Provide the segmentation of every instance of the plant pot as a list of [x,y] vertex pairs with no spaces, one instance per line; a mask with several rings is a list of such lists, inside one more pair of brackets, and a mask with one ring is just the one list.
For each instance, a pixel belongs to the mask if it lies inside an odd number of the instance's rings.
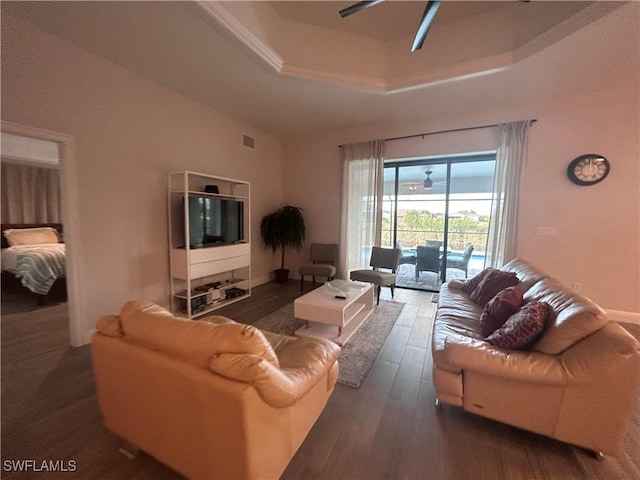
[[274,270],[275,279],[275,283],[281,284],[285,284],[288,282],[289,270],[287,269],[276,269],[278,270]]

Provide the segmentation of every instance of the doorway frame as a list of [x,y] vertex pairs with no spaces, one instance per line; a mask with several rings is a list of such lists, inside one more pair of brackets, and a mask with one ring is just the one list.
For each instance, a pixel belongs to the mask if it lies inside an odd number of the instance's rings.
[[83,329],[81,319],[83,318],[80,299],[82,298],[80,272],[80,255],[79,248],[76,247],[78,239],[78,215],[77,182],[77,166],[75,154],[75,139],[70,135],[8,121],[2,120],[0,126],[1,132],[15,135],[53,142],[59,144],[59,163],[61,190],[62,218],[65,239],[67,296],[69,313],[69,332],[70,344],[75,347],[85,345],[88,340]]
[[[408,166],[413,166],[428,167],[431,165],[446,165],[445,203],[443,249],[446,252],[448,248],[449,214],[451,187],[451,172],[453,165],[465,163],[469,163],[487,161],[496,161],[497,150],[489,150],[469,153],[443,154],[417,158],[403,159],[391,159],[385,160],[383,168],[394,168],[395,172],[394,185],[394,196],[392,214],[394,217],[393,221],[392,244],[396,246],[397,238],[397,223],[399,179],[398,173],[400,168]],[[446,255],[444,261],[445,268],[440,273],[440,285],[446,282]],[[396,285],[399,288],[404,288],[412,290],[420,290],[412,287]],[[423,290],[436,292],[438,290]]]

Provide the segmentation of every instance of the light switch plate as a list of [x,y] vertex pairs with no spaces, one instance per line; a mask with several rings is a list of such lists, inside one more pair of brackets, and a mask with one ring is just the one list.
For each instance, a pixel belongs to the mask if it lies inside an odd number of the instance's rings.
[[555,236],[556,234],[556,228],[554,227],[537,227],[536,230],[536,236]]

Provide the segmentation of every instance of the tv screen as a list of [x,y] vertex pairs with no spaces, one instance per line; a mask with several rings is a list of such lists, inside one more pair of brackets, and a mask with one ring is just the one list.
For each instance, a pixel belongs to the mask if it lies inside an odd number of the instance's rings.
[[236,200],[210,197],[189,196],[189,244],[191,248],[196,248],[210,245],[235,243],[244,240],[244,224],[243,211],[244,203]]

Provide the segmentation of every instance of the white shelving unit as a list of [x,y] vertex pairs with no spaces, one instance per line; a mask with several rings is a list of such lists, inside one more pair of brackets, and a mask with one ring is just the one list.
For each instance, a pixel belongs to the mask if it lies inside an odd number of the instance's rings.
[[[170,261],[171,306],[174,315],[190,318],[200,317],[226,305],[248,298],[251,294],[250,281],[251,275],[250,186],[249,182],[188,171],[169,173],[168,186],[168,197]],[[198,238],[191,238],[194,231],[199,231]],[[192,228],[193,221],[197,224],[198,228]],[[224,218],[229,224],[222,223]]]

